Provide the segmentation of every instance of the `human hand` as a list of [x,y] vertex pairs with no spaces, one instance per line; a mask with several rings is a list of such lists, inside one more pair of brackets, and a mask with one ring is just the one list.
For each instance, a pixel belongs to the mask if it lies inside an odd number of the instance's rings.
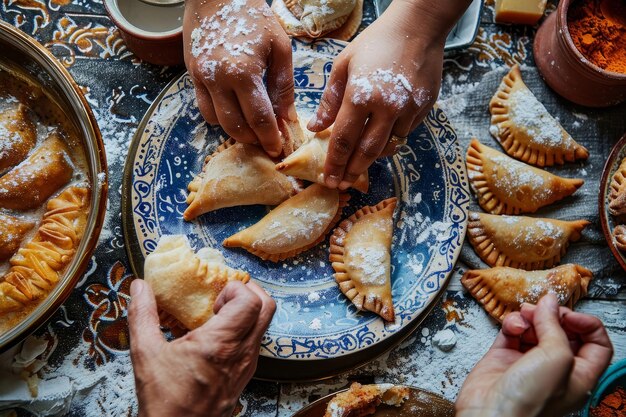
[[[428,114],[437,97],[441,81],[444,45],[448,30],[469,3],[465,1],[452,1],[432,2],[399,0],[391,3],[386,12],[359,35],[335,59],[328,84],[322,97],[316,116],[308,124],[309,130],[319,132],[334,124],[324,173],[326,185],[331,188],[347,189],[377,158],[395,153],[397,142],[389,140],[392,135],[405,139]],[[449,16],[450,10],[457,11]]]
[[[185,2],[183,32],[185,64],[194,83],[199,109],[208,124],[220,124],[225,131],[237,141],[245,143],[260,143],[269,155],[278,156],[282,150],[282,140],[275,117],[293,121],[297,119],[294,103],[294,87],[290,40],[264,0],[246,0],[206,1],[191,0]],[[266,72],[267,89],[262,81]]]
[[261,339],[268,327],[275,310],[275,303],[262,288],[253,283],[229,282],[216,300],[215,315],[202,326],[171,342],[165,340],[160,329],[155,297],[149,285],[144,280],[136,279],[131,286],[131,302],[128,313],[131,343],[131,358],[133,363],[139,407],[139,417],[169,416],[186,416],[221,417],[230,416],[238,398],[255,371],[259,353]]
[[560,416],[581,406],[610,361],[613,351],[608,335],[600,320],[592,316],[575,312],[559,306],[555,295],[549,294],[541,299],[536,307],[528,304],[523,305],[521,312],[508,314],[503,323],[502,329],[491,348],[466,379],[456,403],[457,417],[523,416],[527,417],[540,416],[551,417]]

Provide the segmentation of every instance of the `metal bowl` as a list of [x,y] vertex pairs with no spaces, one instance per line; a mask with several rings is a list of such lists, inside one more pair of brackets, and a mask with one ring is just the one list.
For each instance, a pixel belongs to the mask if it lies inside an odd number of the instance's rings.
[[0,64],[20,72],[38,82],[65,112],[69,122],[73,124],[81,139],[87,162],[91,193],[90,210],[84,236],[71,263],[66,270],[64,275],[57,285],[39,305],[11,329],[0,335],[0,353],[22,340],[50,318],[61,304],[68,298],[76,283],[85,271],[97,244],[104,219],[108,191],[106,158],[102,138],[96,121],[79,87],[68,72],[44,46],[14,27],[0,20]]

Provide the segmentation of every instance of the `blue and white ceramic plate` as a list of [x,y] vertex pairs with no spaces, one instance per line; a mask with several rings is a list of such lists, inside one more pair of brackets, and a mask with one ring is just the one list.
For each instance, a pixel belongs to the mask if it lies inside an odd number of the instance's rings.
[[[134,140],[127,164],[125,197],[127,242],[133,268],[141,277],[144,257],[154,250],[160,236],[167,234],[186,234],[196,249],[208,246],[222,249],[230,265],[249,271],[251,276],[270,293],[277,303],[277,312],[262,343],[262,355],[271,358],[289,360],[311,360],[335,358],[364,350],[391,337],[407,326],[432,304],[447,280],[458,257],[465,235],[469,197],[466,172],[455,133],[441,109],[434,109],[423,124],[410,136],[408,143],[397,156],[376,162],[370,169],[370,192],[366,196],[354,191],[350,203],[343,213],[345,218],[364,205],[371,205],[392,196],[398,197],[392,255],[392,284],[396,322],[389,324],[371,313],[357,311],[337,287],[328,258],[328,241],[294,259],[278,263],[265,262],[243,250],[228,250],[220,247],[226,237],[260,220],[271,208],[263,206],[233,207],[205,214],[193,222],[185,222],[182,217],[186,204],[187,185],[201,169],[205,156],[211,153],[226,137],[221,129],[209,127],[198,112],[191,79],[185,74],[168,86],[147,113]],[[333,58],[345,47],[345,43],[332,40],[320,40],[313,43],[293,42],[297,106],[302,114],[310,114],[317,106],[329,75]]]

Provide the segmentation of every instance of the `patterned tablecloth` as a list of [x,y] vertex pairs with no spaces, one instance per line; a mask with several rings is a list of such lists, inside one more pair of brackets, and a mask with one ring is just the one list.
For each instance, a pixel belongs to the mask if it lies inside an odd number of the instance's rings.
[[[41,42],[60,59],[81,86],[98,120],[105,143],[110,172],[110,201],[104,229],[89,270],[66,303],[35,336],[49,343],[43,357],[48,362],[40,373],[40,397],[29,409],[41,415],[49,415],[52,408],[63,409],[63,401],[71,416],[136,415],[137,408],[128,341],[126,310],[129,299],[129,285],[132,280],[124,247],[120,218],[121,176],[129,143],[142,116],[159,92],[183,68],[161,68],[143,63],[127,50],[117,30],[106,16],[101,0],[1,0],[0,16]],[[600,174],[611,147],[626,130],[626,105],[604,110],[591,110],[578,107],[559,99],[542,83],[533,66],[532,43],[535,27],[494,25],[492,0],[487,2],[476,42],[467,50],[446,56],[440,103],[454,124],[464,147],[473,135],[489,144],[487,103],[508,65],[520,63],[529,86],[572,134],[591,151],[589,162],[555,169],[567,176],[581,176],[587,183],[576,195],[539,214],[566,219],[585,218],[593,222],[580,243],[574,244],[565,261],[579,262],[593,270],[596,276],[588,299],[579,304],[581,310],[597,314],[608,327],[616,349],[615,360],[626,357],[626,276],[612,257],[603,239],[598,219],[597,196]],[[478,266],[478,259],[467,246],[447,292],[432,313],[411,337],[392,351],[363,368],[324,382],[309,384],[277,384],[254,381],[246,388],[237,411],[240,416],[288,416],[310,401],[346,386],[350,380],[405,383],[421,387],[454,399],[466,375],[488,348],[496,335],[497,327],[459,285],[459,273],[469,266]],[[449,353],[432,346],[432,336],[443,329],[451,329],[456,338],[456,345]],[[373,4],[367,0],[364,26],[374,18]],[[0,383],[0,402],[7,389],[7,380]],[[17,379],[10,388],[20,388]],[[11,361],[5,354],[0,363]],[[20,410],[17,415],[31,415]]]

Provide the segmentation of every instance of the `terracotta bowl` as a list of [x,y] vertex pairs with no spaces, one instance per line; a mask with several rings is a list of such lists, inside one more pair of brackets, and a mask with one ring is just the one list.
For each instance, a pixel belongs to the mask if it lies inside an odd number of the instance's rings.
[[592,107],[604,107],[614,105],[626,101],[626,74],[606,71],[587,60],[574,44],[567,25],[568,10],[574,0],[561,0],[556,11],[549,15],[537,32],[534,43],[534,54],[537,67],[548,85],[564,98],[581,105]]
[[21,31],[0,20],[0,65],[33,80],[42,87],[49,96],[64,110],[70,122],[75,128],[85,153],[91,192],[90,210],[83,238],[72,260],[60,280],[48,296],[14,326],[0,335],[0,353],[19,342],[48,320],[72,292],[76,284],[88,267],[97,244],[105,215],[107,199],[107,167],[104,146],[97,123],[80,88],[62,64],[42,45]]
[[617,170],[621,162],[626,156],[626,135],[624,135],[616,144],[611,151],[604,167],[601,179],[599,195],[599,211],[602,230],[608,245],[615,258],[623,269],[626,271],[626,254],[618,249],[614,241],[612,234],[614,227],[618,224],[608,210],[609,203],[610,185],[613,175]]
[[184,63],[183,54],[182,28],[184,4],[180,4],[172,6],[156,6],[145,3],[139,0],[104,0],[105,7],[110,18],[120,31],[121,35],[129,49],[142,60],[156,65],[171,66],[181,65]]

